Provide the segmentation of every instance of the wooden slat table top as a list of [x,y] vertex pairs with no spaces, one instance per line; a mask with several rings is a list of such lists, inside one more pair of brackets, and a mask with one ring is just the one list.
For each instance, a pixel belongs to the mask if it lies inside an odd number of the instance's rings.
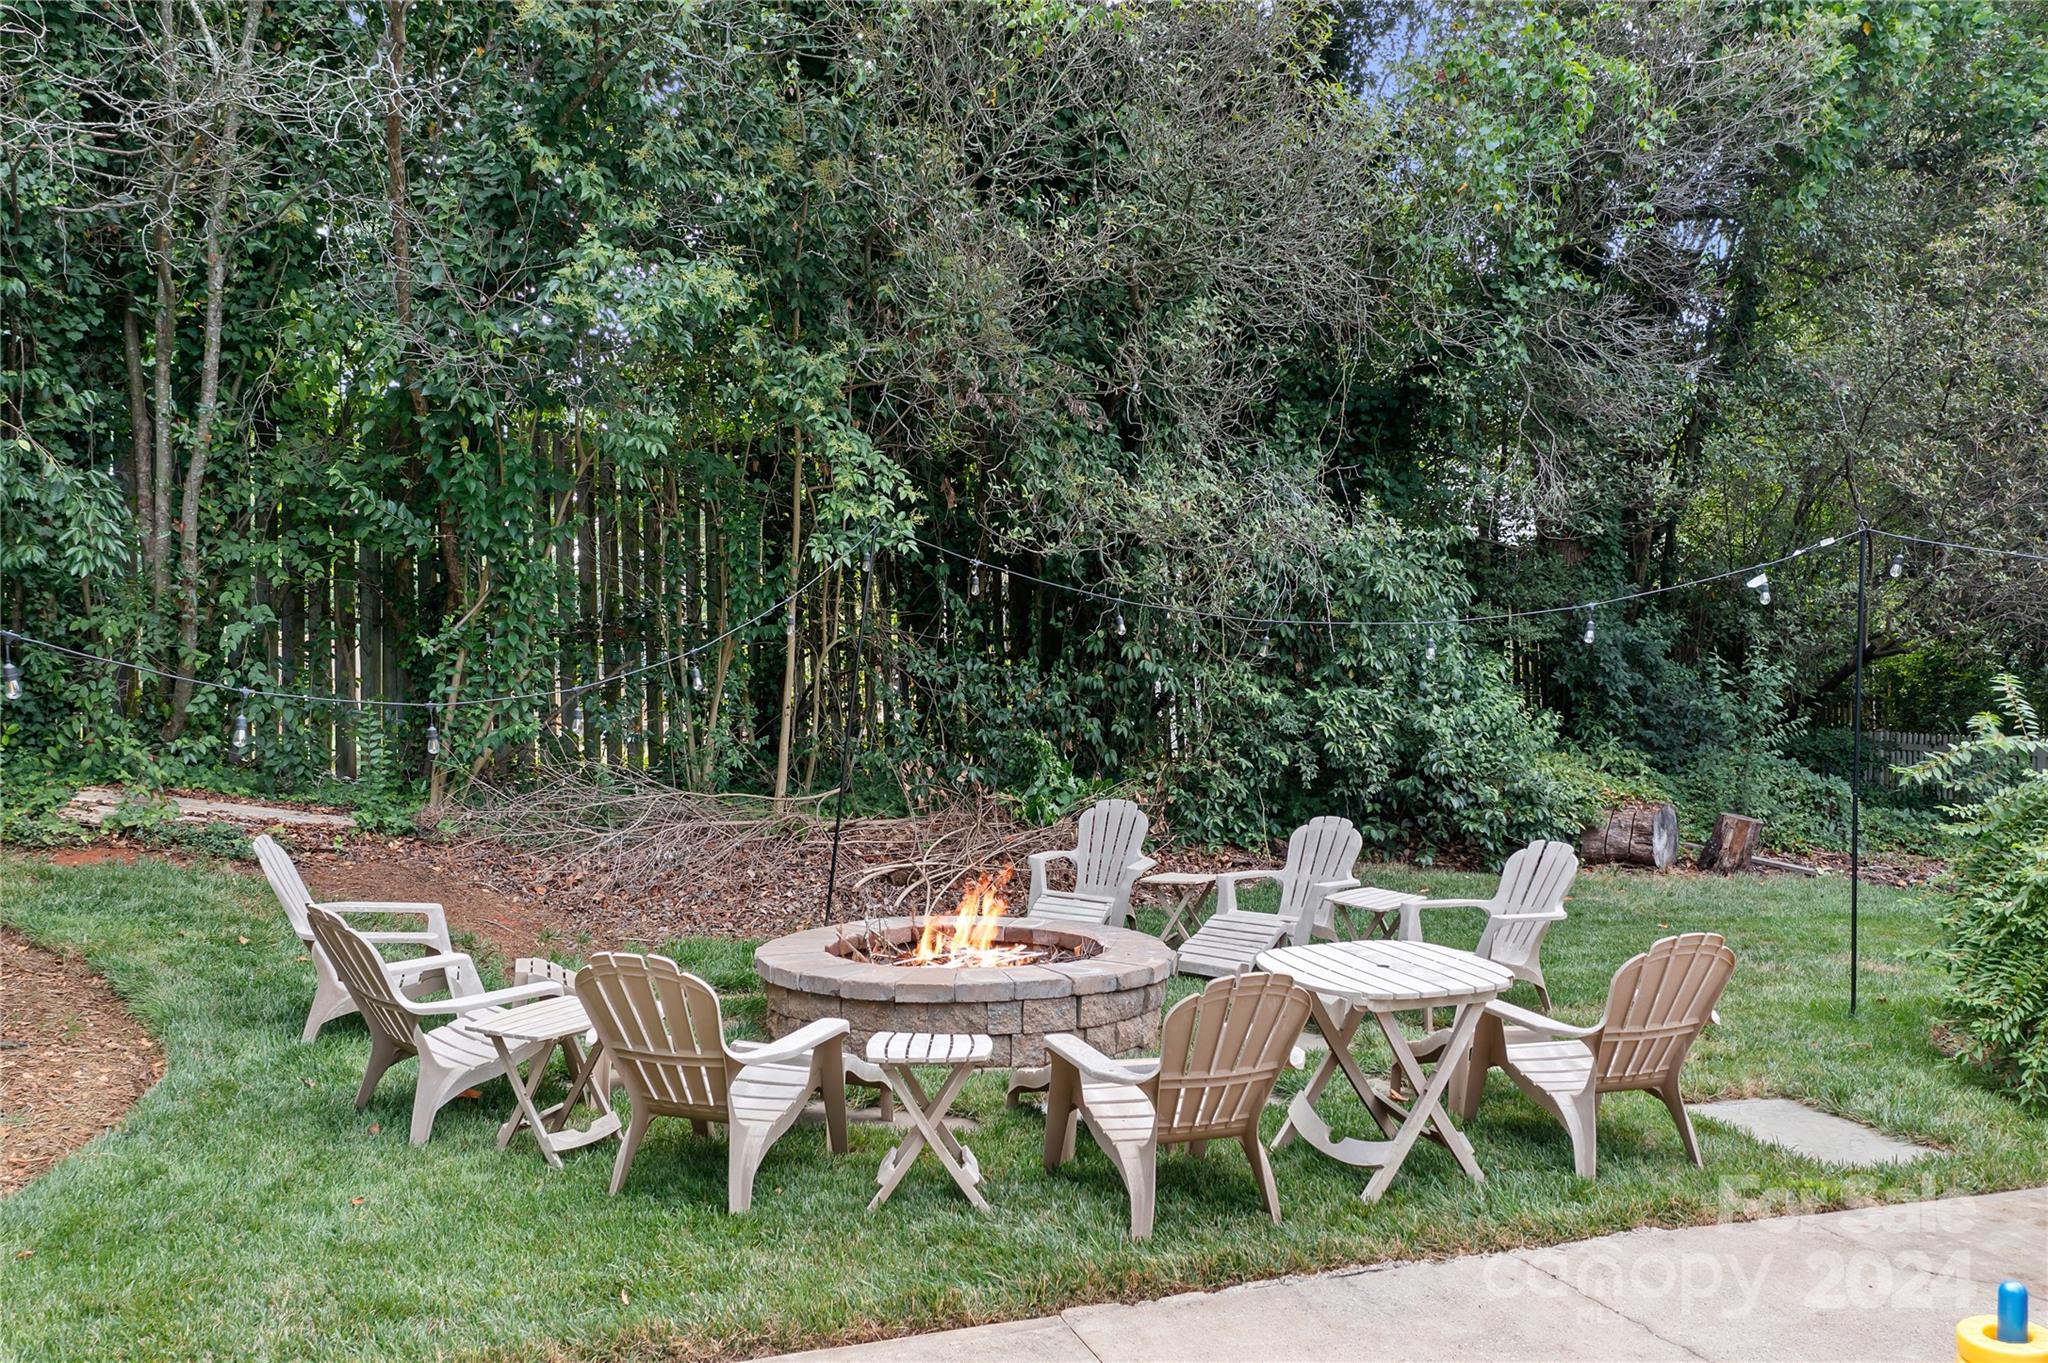
[[1281,947],[1261,952],[1256,960],[1261,969],[1288,974],[1304,987],[1320,995],[1339,997],[1363,1007],[1406,1009],[1457,1005],[1493,999],[1509,987],[1514,977],[1506,968],[1467,951],[1426,942],[1404,941],[1357,941]]
[[979,1034],[935,1034],[908,1032],[879,1032],[870,1037],[865,1049],[866,1060],[875,1064],[984,1065],[992,1058],[993,1044],[991,1036]]
[[555,1040],[566,1037],[580,1036],[592,1026],[584,1008],[574,996],[564,995],[514,1007],[495,1017],[466,1022],[467,1029],[488,1036],[496,1036],[509,1041]]
[[1427,896],[1366,886],[1362,886],[1330,894],[1328,898],[1330,903],[1372,911],[1382,911],[1396,909],[1406,904],[1426,901]]

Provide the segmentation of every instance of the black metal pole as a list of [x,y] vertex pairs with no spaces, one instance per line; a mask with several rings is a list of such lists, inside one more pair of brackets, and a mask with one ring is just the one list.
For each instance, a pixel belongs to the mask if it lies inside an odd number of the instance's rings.
[[833,829],[832,845],[824,910],[824,925],[832,924],[842,834],[853,764],[852,736],[853,732],[852,714],[855,703],[862,705],[863,732],[867,713],[867,703],[861,692],[862,672],[865,660],[864,639],[872,607],[872,590],[875,562],[871,540],[862,557],[862,582],[860,611],[854,642],[854,676],[852,690],[842,720],[842,762]]
[[1853,694],[1850,855],[1850,974],[1849,1013],[1854,1016],[1858,1008],[1860,901],[1860,808],[1864,761],[1863,744],[1864,672],[1868,625],[1867,593],[1870,553],[1870,529],[1865,521],[1859,526],[1857,564],[1857,596]]

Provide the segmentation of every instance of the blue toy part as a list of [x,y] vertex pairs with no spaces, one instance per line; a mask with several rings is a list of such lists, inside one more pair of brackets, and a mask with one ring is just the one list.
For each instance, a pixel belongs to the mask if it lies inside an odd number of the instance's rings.
[[1998,1287],[1996,1317],[1997,1321],[1996,1338],[2001,1343],[2025,1343],[2029,1341],[2029,1304],[2027,1286],[2018,1280],[2006,1280]]

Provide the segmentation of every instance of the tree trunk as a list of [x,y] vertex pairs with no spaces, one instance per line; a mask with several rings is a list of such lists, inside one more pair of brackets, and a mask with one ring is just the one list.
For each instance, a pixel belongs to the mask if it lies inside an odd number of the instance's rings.
[[1588,864],[1627,864],[1665,870],[1674,863],[1678,850],[1678,823],[1675,809],[1670,803],[1628,806],[1610,811],[1604,823],[1589,827],[1582,837],[1581,856]]
[[1701,870],[1731,874],[1748,868],[1760,846],[1761,822],[1755,818],[1724,812],[1717,819],[1709,839],[1699,856],[1697,864]]
[[791,595],[786,611],[784,664],[780,706],[774,798],[779,804],[786,799],[788,792],[799,644],[798,622],[800,602],[795,598],[801,571],[800,551],[801,546],[803,477],[803,454],[801,441],[798,437],[791,442],[791,523],[789,547],[789,569],[787,589]]

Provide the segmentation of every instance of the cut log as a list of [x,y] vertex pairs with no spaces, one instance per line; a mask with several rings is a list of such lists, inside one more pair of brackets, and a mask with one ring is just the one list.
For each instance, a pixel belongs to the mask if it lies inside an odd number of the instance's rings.
[[1581,838],[1581,857],[1588,864],[1610,863],[1643,866],[1661,870],[1669,868],[1677,858],[1679,841],[1677,814],[1670,803],[1627,806],[1609,812],[1605,822],[1588,828]]
[[1760,844],[1761,822],[1755,818],[1724,812],[1717,819],[1711,834],[1698,859],[1700,870],[1729,874],[1749,868]]

